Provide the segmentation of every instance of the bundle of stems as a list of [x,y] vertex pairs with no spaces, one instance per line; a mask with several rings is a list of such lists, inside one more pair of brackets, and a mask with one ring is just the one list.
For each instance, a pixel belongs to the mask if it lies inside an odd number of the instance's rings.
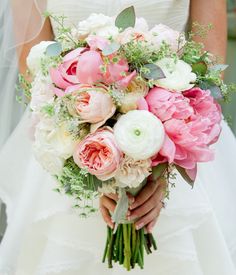
[[108,261],[108,267],[111,268],[113,267],[113,262],[118,263],[126,268],[127,272],[134,268],[135,268],[136,263],[142,270],[144,266],[144,251],[145,249],[147,254],[152,253],[152,249],[157,250],[157,246],[154,238],[152,234],[144,232],[144,228],[136,230],[134,223],[126,223],[122,224],[119,224],[116,231],[107,226],[107,238],[103,258],[103,262]]

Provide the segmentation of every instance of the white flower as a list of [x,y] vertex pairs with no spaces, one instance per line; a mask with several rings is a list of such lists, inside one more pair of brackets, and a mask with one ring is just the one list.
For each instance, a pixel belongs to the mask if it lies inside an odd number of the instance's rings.
[[162,146],[164,139],[164,128],[160,120],[150,112],[143,110],[133,110],[121,116],[118,120],[114,127],[114,133],[116,141],[121,150],[127,155],[131,157],[135,160],[144,160],[149,158],[153,156],[158,153]]
[[168,89],[168,90],[180,92],[191,88],[195,85],[193,84],[196,80],[196,74],[192,72],[192,69],[190,65],[185,62],[181,60],[176,61],[172,58],[164,58],[156,62],[156,66],[157,65],[163,70],[165,77],[166,78],[160,79],[155,81],[155,84],[160,87]]
[[101,187],[98,187],[98,191],[101,193],[107,194],[111,193],[116,194],[117,192],[117,188],[118,186],[115,180],[111,181],[107,182],[109,183],[104,183],[104,181]]
[[48,104],[53,103],[54,99],[54,94],[53,89],[54,87],[51,80],[49,76],[43,76],[39,71],[35,76],[35,77],[32,83],[31,94],[31,100],[30,105],[31,109],[35,112],[40,112],[42,107],[46,104]]
[[45,52],[47,48],[50,44],[55,43],[55,41],[43,41],[38,44],[32,47],[26,59],[26,62],[28,67],[31,72],[31,73],[36,74],[36,72],[40,70],[41,60],[45,55]]
[[147,86],[145,82],[140,80],[134,79],[128,86],[125,91],[120,91],[121,95],[119,102],[120,104],[119,111],[123,113],[127,113],[127,112],[132,110],[136,110],[138,106],[138,100],[144,97],[148,94],[149,87]]
[[115,26],[114,19],[110,17],[106,16],[102,14],[97,14],[93,13],[85,20],[78,23],[77,34],[78,37],[85,38],[89,35],[92,34],[107,38],[111,37],[112,36],[114,38],[118,35],[119,31],[117,27]]
[[76,142],[66,129],[66,125],[57,126],[52,118],[43,118],[37,125],[35,131],[35,136],[34,134],[35,141],[33,145],[33,149],[36,157],[45,169],[46,169],[53,174],[52,171],[60,171],[65,160],[72,156],[74,149],[76,145]]
[[134,188],[138,187],[151,173],[151,161],[150,159],[144,160],[135,160],[128,156],[125,156],[120,165],[120,168],[118,172],[115,177],[116,180],[119,187],[126,188],[124,187]]
[[155,25],[149,32],[151,35],[150,40],[156,48],[160,48],[161,45],[163,41],[169,45],[173,51],[177,51],[179,47],[182,47],[185,43],[186,41],[184,35],[172,29],[167,26],[162,24],[157,24],[159,25]]

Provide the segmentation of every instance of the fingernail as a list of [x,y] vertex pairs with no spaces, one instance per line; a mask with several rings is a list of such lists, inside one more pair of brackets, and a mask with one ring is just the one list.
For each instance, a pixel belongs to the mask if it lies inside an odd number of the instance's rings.
[[129,202],[132,203],[134,203],[135,199],[134,197],[130,198],[129,197]]
[[136,225],[136,230],[137,230],[141,229],[144,225],[144,223],[141,223]]
[[135,208],[135,204],[131,204],[133,205],[129,205],[131,206],[129,207],[131,210]]

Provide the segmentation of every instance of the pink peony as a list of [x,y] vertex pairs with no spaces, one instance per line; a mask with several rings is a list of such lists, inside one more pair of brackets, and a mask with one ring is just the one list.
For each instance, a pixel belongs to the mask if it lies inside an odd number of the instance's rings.
[[122,159],[122,153],[116,144],[114,136],[112,130],[107,127],[102,129],[101,129],[92,134],[88,135],[85,139],[78,144],[73,155],[75,163],[82,169],[87,169],[89,173],[96,176],[99,179],[103,181],[107,180],[111,178],[115,175],[119,168],[120,163]]
[[166,134],[164,143],[160,151],[157,156],[153,158],[153,165],[165,162],[172,162],[181,166],[186,169],[191,176],[196,175],[196,162],[206,162],[214,159],[214,153],[209,147],[209,145],[217,141],[221,130],[220,124],[221,120],[221,109],[219,105],[210,94],[210,91],[205,91],[198,88],[193,88],[181,94],[173,92],[170,92],[160,88],[153,88],[144,100],[144,99],[139,102],[139,109],[147,109],[157,116],[163,122]]
[[70,52],[66,55],[64,56],[63,61],[57,68],[50,68],[50,74],[52,81],[58,88],[65,89],[69,86],[80,83],[77,77],[76,72],[78,64],[78,59],[81,54],[84,50],[84,48],[79,48]]
[[168,120],[172,118],[181,119],[185,119],[192,115],[193,113],[193,109],[189,104],[189,99],[184,97],[181,93],[176,93],[168,91],[162,88],[156,87],[152,89],[151,89],[145,99],[146,99],[150,111],[163,121],[164,121]]
[[93,124],[93,131],[95,130],[106,122],[106,120],[113,116],[115,112],[116,108],[111,97],[108,93],[107,86],[99,86],[99,87],[88,85],[76,85],[67,88],[65,93],[70,93],[74,96],[75,100],[75,104],[74,108],[76,112],[80,117],[83,122],[88,122]]

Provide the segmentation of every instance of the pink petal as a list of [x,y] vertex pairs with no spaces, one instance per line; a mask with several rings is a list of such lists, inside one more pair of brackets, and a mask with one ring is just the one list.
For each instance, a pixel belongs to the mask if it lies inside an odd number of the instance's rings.
[[79,55],[86,49],[84,48],[78,48],[74,50],[65,55],[63,59],[63,63],[66,62],[70,61],[74,61],[78,56],[79,58]]
[[55,87],[53,90],[54,94],[58,97],[62,97],[66,94],[65,93],[64,91],[60,89]]
[[60,88],[65,89],[72,84],[68,82],[61,76],[61,73],[60,73],[58,68],[50,68],[49,73],[53,83],[55,83],[56,86]]
[[167,134],[166,133],[163,145],[160,151],[160,153],[161,155],[166,157],[167,158],[169,163],[172,163],[174,161],[176,149],[174,142],[169,138]]
[[89,36],[86,40],[91,50],[98,50],[96,49],[102,50],[109,45],[109,41],[106,39],[105,38],[93,35]]
[[125,88],[126,88],[137,74],[136,71],[133,71],[132,73],[127,76],[123,78],[117,82],[118,86]]
[[149,111],[149,107],[144,97],[142,97],[137,101],[138,109],[139,110],[144,110]]
[[194,165],[196,166],[192,169],[185,169],[186,172],[188,176],[189,176],[191,180],[195,181],[197,174],[197,165]]

